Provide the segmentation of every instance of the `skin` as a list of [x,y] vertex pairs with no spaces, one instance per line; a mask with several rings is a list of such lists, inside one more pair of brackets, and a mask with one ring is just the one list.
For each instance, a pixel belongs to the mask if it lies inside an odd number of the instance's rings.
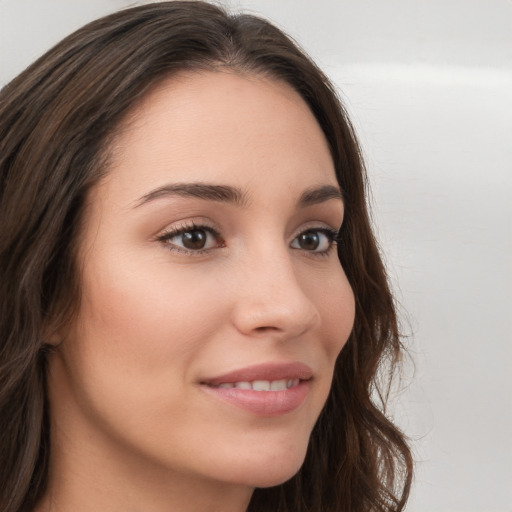
[[[155,86],[125,121],[113,146],[113,163],[105,178],[90,192],[80,245],[82,299],[78,316],[50,359],[48,380],[52,428],[52,454],[49,490],[37,510],[133,512],[194,511],[244,512],[255,487],[276,485],[290,478],[301,467],[312,429],[329,392],[334,364],[353,327],[354,297],[334,248],[322,230],[339,228],[343,218],[343,201],[331,195],[309,205],[298,204],[305,191],[327,186],[338,187],[328,147],[322,131],[303,100],[288,85],[260,77],[222,71],[182,74]],[[302,362],[314,371],[304,403],[289,413],[266,417],[247,411],[205,392],[202,381],[240,368],[267,362]],[[185,183],[230,186],[239,192],[238,202],[172,193],[168,188]],[[168,235],[172,230],[191,229],[191,224],[215,229],[218,234],[199,232],[206,240],[205,251],[184,249],[183,235]],[[313,250],[297,236],[312,229],[320,244]]]

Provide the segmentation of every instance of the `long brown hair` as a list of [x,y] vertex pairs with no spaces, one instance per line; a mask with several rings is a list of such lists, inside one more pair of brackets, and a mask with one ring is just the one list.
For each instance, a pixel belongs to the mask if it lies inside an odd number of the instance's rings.
[[31,510],[46,489],[50,454],[49,409],[45,389],[45,364],[50,334],[70,320],[79,305],[79,276],[75,261],[76,238],[87,192],[99,179],[107,166],[109,143],[123,117],[154,83],[182,70],[229,68],[237,72],[260,74],[288,83],[301,95],[314,114],[330,146],[337,178],[345,197],[346,213],[338,254],[356,296],[356,317],[353,331],[337,362],[332,390],[312,434],[306,459],[300,473],[281,486],[255,490],[249,509],[253,512],[398,512],[404,508],[411,482],[412,460],[405,438],[383,413],[383,404],[374,403],[376,377],[384,361],[392,371],[402,352],[394,303],[368,217],[365,173],[354,132],[330,82],[295,43],[267,21],[248,15],[229,15],[220,8],[206,3],[173,1],[146,5],[122,11],[87,25],[62,41],[4,88],[0,94],[0,509],[4,512]]

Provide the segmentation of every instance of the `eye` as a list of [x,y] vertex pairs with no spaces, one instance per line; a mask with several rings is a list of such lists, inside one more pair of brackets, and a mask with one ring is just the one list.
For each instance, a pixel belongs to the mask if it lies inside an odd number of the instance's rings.
[[291,247],[295,249],[300,249],[305,251],[323,254],[327,253],[335,244],[337,237],[337,231],[327,228],[316,228],[312,229],[308,229],[300,233],[292,242]]
[[213,248],[223,246],[220,236],[213,228],[206,226],[201,226],[191,225],[176,228],[169,231],[160,236],[158,240],[165,243],[172,250],[191,253],[196,252],[203,252]]

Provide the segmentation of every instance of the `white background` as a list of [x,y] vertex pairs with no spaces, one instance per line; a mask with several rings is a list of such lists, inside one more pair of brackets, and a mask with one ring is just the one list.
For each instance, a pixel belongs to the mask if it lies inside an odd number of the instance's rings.
[[[396,407],[396,419],[411,438],[417,462],[415,486],[408,510],[414,512],[512,512],[512,206],[512,2],[508,0],[301,0],[243,0],[223,3],[268,16],[299,41],[335,81],[352,115],[365,151],[372,185],[375,221],[395,289],[402,305],[403,327],[415,367],[407,367]],[[85,22],[122,7],[144,3],[121,0],[0,0],[0,85],[9,80],[54,43]]]

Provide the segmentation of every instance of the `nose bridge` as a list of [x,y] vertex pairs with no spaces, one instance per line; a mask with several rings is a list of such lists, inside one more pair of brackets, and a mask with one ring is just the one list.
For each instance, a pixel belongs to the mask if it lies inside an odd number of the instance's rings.
[[311,328],[319,319],[319,315],[314,303],[302,287],[295,268],[291,251],[283,242],[271,244],[267,239],[267,243],[261,244],[257,250],[249,251],[244,255],[241,270],[243,276],[241,280],[235,315],[235,322],[239,330],[247,334],[252,333],[273,332],[292,337],[297,336]]

